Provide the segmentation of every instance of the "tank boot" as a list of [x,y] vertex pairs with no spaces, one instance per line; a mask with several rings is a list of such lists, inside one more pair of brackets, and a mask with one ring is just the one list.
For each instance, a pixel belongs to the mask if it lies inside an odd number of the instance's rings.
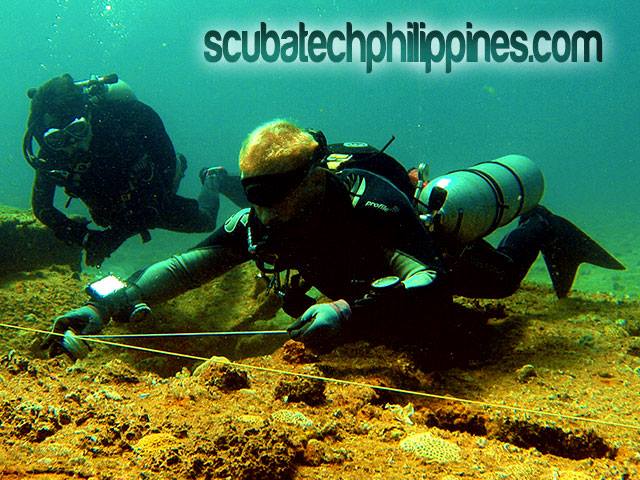
[[559,299],[567,296],[573,284],[580,263],[589,263],[603,268],[617,270],[625,270],[624,266],[595,241],[571,222],[564,218],[554,214],[544,207],[538,205],[533,211],[520,220],[521,224],[527,222],[541,222],[546,225],[545,232],[540,249],[551,278],[554,289]]

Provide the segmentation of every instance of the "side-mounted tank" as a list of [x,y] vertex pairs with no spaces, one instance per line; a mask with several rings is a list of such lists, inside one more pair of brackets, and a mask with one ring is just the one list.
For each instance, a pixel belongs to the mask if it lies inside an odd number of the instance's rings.
[[520,215],[529,212],[540,202],[544,189],[544,180],[541,170],[526,156],[512,154],[464,169],[456,170],[420,184],[416,192],[417,209],[422,219],[436,232],[463,244],[470,242],[487,235],[496,229],[507,224]]

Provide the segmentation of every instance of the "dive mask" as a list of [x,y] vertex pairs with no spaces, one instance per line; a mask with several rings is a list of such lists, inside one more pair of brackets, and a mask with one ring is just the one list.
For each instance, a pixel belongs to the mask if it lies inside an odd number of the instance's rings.
[[282,173],[245,177],[241,179],[241,183],[248,201],[252,204],[264,207],[269,207],[275,205],[289,195],[305,178],[311,169],[308,166],[304,168]]
[[56,128],[49,128],[43,135],[43,141],[51,150],[62,150],[78,143],[86,139],[90,131],[90,124],[88,119],[84,116],[73,120],[62,129]]

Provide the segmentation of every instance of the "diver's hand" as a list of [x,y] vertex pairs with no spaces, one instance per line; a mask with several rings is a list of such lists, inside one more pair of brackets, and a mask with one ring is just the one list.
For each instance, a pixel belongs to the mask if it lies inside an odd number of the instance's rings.
[[[54,357],[64,352],[73,359],[77,358],[76,352],[64,342],[64,337],[60,336],[68,330],[72,330],[76,333],[82,335],[98,334],[102,329],[104,324],[103,320],[106,316],[102,309],[97,306],[88,303],[87,305],[73,310],[55,319],[52,328],[52,333],[45,338],[41,345],[42,350],[49,350],[49,356]],[[61,334],[55,336],[53,333]]]
[[85,258],[86,264],[90,266],[100,266],[106,258],[107,258],[123,243],[126,238],[122,233],[110,228],[102,231],[90,230],[83,245],[86,251]]
[[348,303],[344,300],[340,300],[333,302],[313,305],[306,310],[300,318],[287,329],[289,334],[292,339],[300,341],[312,348],[331,348],[339,343],[339,337],[351,316],[351,309]]
[[221,166],[206,168],[202,168],[199,173],[199,177],[202,185],[217,192],[220,190],[220,185],[223,178],[228,176],[228,173],[225,168]]
[[62,227],[55,230],[55,236],[69,245],[74,245],[83,246],[83,244],[86,240],[89,230],[86,226],[91,222],[83,216],[73,215],[68,218],[68,222],[65,222]]

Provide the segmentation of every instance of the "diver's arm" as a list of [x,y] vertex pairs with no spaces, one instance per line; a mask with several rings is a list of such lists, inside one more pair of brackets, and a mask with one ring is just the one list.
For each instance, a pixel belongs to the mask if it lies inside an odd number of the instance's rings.
[[[156,263],[135,273],[127,279],[127,307],[142,302],[152,305],[156,305],[178,296],[187,291],[196,288],[226,272],[236,265],[246,260],[244,256],[228,248],[211,246],[212,247],[199,247],[184,253]],[[116,315],[129,312],[112,312]]]
[[41,172],[36,171],[32,194],[32,207],[35,217],[41,222],[52,230],[57,238],[69,244],[73,244],[82,246],[84,240],[88,232],[85,221],[74,221],[66,216],[54,207],[54,201],[56,185],[54,181]]
[[395,335],[394,329],[402,330],[411,329],[416,319],[420,321],[428,320],[429,314],[443,306],[445,298],[440,291],[438,273],[414,258],[400,251],[394,251],[390,258],[391,273],[396,274],[375,281],[369,293],[358,299],[345,300],[341,299],[328,303],[311,305],[287,330],[292,338],[303,342],[311,348],[322,350],[333,347],[344,342],[360,338],[364,335],[368,337],[387,337],[391,334]]
[[[184,253],[154,264],[135,273],[127,279],[124,297],[112,303],[108,301],[103,306],[106,314],[120,320],[127,319],[135,305],[143,302],[149,305],[156,305],[197,287],[226,272],[235,266],[249,260],[250,256],[247,250],[247,231],[245,225],[232,229],[223,227],[219,228],[198,246]],[[236,215],[242,215],[244,211],[240,211]]]
[[[358,173],[355,178],[362,177],[366,180],[366,189],[362,193],[356,209],[367,215],[368,221],[379,226],[379,240],[387,245],[385,274],[398,277],[400,281],[396,288],[373,288],[362,298],[351,301],[352,319],[355,324],[365,323],[374,325],[378,322],[388,323],[390,319],[396,318],[399,312],[416,312],[426,305],[436,307],[448,302],[449,295],[443,286],[445,269],[440,249],[431,233],[426,230],[408,199],[388,182],[380,180],[369,174]],[[387,211],[381,211],[377,205],[387,206]]]
[[448,296],[442,286],[442,279],[443,273],[439,267],[431,267],[408,254],[397,249],[390,255],[389,264],[391,275],[398,278],[399,283],[381,287],[372,286],[370,292],[363,297],[352,302],[351,306],[353,327],[359,328],[365,325],[370,325],[374,328],[382,323],[387,323],[393,319],[401,312],[410,312],[415,313],[419,308],[429,306],[435,308],[442,306],[447,303]]
[[[250,258],[247,248],[247,235],[246,222],[237,228],[239,221],[232,225],[218,229],[208,238],[194,249],[161,262],[152,265],[133,274],[123,288],[118,288],[101,296],[95,290],[91,300],[82,307],[73,310],[57,318],[52,328],[53,333],[46,338],[42,345],[43,348],[54,348],[49,354],[55,355],[64,351],[74,358],[82,356],[75,342],[71,343],[66,338],[61,340],[58,334],[63,334],[69,329],[82,334],[92,335],[100,332],[107,321],[112,318],[117,321],[142,320],[149,310],[148,306],[157,304],[177,296],[186,291],[197,287]],[[238,212],[230,221],[248,216],[248,210]]]

